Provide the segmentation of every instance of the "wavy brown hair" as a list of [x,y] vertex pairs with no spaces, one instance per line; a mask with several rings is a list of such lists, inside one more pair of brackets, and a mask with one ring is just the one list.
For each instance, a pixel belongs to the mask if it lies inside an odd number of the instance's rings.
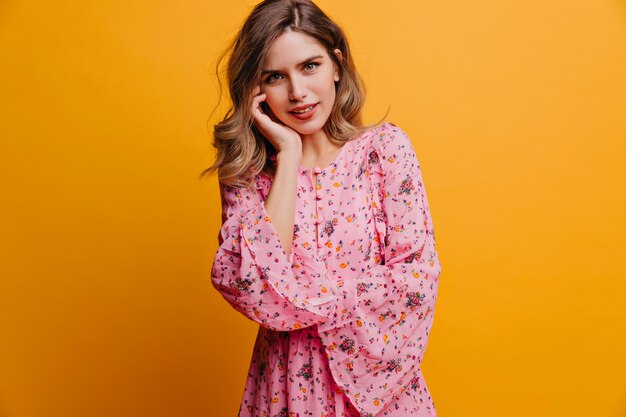
[[[338,65],[340,80],[335,83],[336,99],[329,117],[323,128],[330,141],[336,145],[341,145],[359,136],[368,129],[381,123],[363,126],[361,113],[366,96],[365,86],[355,67],[346,36],[341,28],[310,0],[266,0],[256,5],[237,34],[220,56],[216,68],[216,73],[220,87],[220,98],[222,94],[222,84],[220,76],[220,66],[225,57],[229,55],[226,72],[231,102],[225,117],[213,127],[213,144],[217,152],[214,164],[201,172],[200,177],[206,176],[218,170],[218,182],[226,185],[251,186],[254,176],[262,172],[274,176],[276,168],[271,156],[276,154],[276,149],[258,130],[254,124],[251,111],[251,101],[254,88],[261,76],[262,67],[270,46],[277,37],[289,30],[305,34],[317,40],[326,50],[329,56]],[[333,50],[338,48],[344,56],[340,60]]]

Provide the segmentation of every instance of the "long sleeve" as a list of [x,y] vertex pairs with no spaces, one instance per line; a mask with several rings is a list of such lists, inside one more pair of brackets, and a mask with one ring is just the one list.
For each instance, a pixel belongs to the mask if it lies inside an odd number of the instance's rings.
[[382,200],[375,217],[376,221],[383,223],[384,255],[383,263],[368,270],[358,278],[348,281],[338,281],[333,288],[334,292],[340,295],[338,301],[339,306],[336,315],[319,326],[321,331],[339,327],[373,317],[371,312],[380,312],[380,316],[376,317],[376,321],[380,323],[384,322],[389,309],[415,311],[420,307],[425,307],[429,311],[433,309],[436,300],[437,280],[441,270],[435,246],[434,232],[420,167],[412,143],[404,132],[394,126],[393,130],[388,130],[378,145],[376,151],[383,171],[382,182],[373,186],[381,189]]
[[375,265],[355,279],[340,281],[331,288],[337,299],[338,307],[334,315],[317,327],[328,343],[333,356],[331,366],[336,377],[359,406],[373,415],[384,407],[386,401],[419,384],[416,377],[425,349],[433,319],[441,268],[435,246],[432,222],[420,167],[412,143],[404,132],[393,124],[385,124],[373,143],[375,150],[370,156],[372,183],[379,200],[374,215],[381,233],[384,257],[380,265]]
[[218,237],[219,245],[211,271],[212,284],[235,309],[247,317],[263,326],[276,330],[286,331],[298,329],[314,325],[326,320],[333,314],[336,308],[334,297],[330,289],[330,283],[321,264],[317,262],[307,262],[294,269],[291,260],[293,256],[285,253],[278,234],[267,212],[259,191],[253,187],[247,188],[220,185],[220,190],[222,205],[222,225]]

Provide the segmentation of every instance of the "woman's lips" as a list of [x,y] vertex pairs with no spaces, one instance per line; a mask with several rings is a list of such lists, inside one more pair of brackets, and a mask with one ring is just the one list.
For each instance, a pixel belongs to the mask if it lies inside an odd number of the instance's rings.
[[305,120],[309,119],[314,116],[316,112],[318,103],[317,103],[313,105],[312,109],[306,111],[301,113],[298,113],[291,111],[289,113],[296,118],[300,120]]

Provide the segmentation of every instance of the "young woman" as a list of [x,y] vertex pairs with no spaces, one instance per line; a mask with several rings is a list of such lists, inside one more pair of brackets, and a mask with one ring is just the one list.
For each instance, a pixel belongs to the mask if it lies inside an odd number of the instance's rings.
[[236,310],[260,325],[239,414],[246,417],[335,416],[436,416],[434,405],[420,369],[434,315],[440,269],[426,193],[414,147],[404,131],[390,122],[365,127],[360,120],[365,94],[343,31],[309,0],[266,0],[255,7],[232,43],[227,72],[232,108],[214,130],[217,159],[205,174],[218,169],[223,212],[218,249],[211,272],[214,286]]

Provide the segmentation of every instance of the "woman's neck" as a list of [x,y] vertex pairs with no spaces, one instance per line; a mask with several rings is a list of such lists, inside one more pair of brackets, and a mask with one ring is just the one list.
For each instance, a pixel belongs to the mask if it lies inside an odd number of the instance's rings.
[[323,129],[320,130],[310,135],[301,135],[302,143],[302,157],[301,164],[306,167],[311,167],[315,166],[320,167],[324,167],[334,160],[342,147],[331,143]]

